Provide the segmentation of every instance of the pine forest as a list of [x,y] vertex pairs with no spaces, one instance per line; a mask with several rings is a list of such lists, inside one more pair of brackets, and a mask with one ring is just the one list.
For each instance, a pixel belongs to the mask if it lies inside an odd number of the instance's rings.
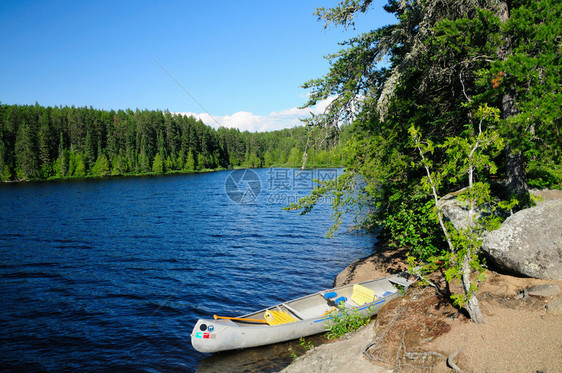
[[255,133],[222,127],[215,129],[192,117],[177,115],[168,112],[144,110],[129,110],[107,111],[83,107],[45,107],[38,105],[2,105],[0,107],[0,180],[7,181],[116,176],[190,172],[244,167],[249,168],[282,166],[287,167],[300,167],[306,150],[308,167],[341,166],[343,154],[342,149],[346,136],[346,129],[338,130],[339,136],[330,132],[311,134],[306,126],[269,132]]

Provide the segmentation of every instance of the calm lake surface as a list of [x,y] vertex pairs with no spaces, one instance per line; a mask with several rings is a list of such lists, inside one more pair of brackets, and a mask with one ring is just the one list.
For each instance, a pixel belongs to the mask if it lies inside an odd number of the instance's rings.
[[[327,200],[307,216],[281,210],[284,205],[310,190],[309,177],[327,177],[342,170],[315,170],[298,176],[290,169],[262,169],[232,173],[228,171],[190,175],[8,184],[0,184],[0,296],[2,300],[0,314],[0,368],[7,371],[195,371],[205,361],[222,359],[195,352],[190,343],[191,330],[197,318],[218,315],[235,316],[330,287],[336,275],[350,262],[371,253],[376,240],[373,235],[343,233],[330,240],[323,237],[331,223],[331,208]],[[236,367],[232,370],[244,371],[252,368]]]

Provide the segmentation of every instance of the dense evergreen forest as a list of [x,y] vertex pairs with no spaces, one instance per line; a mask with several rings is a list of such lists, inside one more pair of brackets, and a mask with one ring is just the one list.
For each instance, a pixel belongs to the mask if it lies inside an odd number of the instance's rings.
[[336,166],[342,164],[342,145],[346,137],[344,128],[337,140],[334,134],[327,136],[325,131],[310,137],[306,126],[264,133],[252,133],[222,127],[215,129],[192,117],[176,115],[169,112],[142,110],[128,110],[108,111],[84,107],[45,107],[38,105],[11,105],[1,104],[0,109],[0,180],[7,181],[117,175],[187,172],[245,167],[250,168],[280,166],[300,166],[308,141],[307,162],[308,166]]

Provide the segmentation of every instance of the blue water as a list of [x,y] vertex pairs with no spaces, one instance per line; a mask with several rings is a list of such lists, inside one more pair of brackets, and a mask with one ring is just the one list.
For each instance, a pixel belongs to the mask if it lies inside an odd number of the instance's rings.
[[331,286],[335,276],[350,262],[371,253],[375,239],[372,235],[343,233],[330,240],[324,238],[332,211],[326,200],[307,217],[281,210],[286,203],[306,193],[305,184],[295,182],[295,174],[256,169],[260,190],[250,184],[253,194],[243,200],[232,194],[228,182],[231,171],[190,175],[8,184],[0,184],[0,368],[7,371],[194,371],[207,355],[196,352],[190,345],[191,329],[197,318],[215,315],[238,315]]

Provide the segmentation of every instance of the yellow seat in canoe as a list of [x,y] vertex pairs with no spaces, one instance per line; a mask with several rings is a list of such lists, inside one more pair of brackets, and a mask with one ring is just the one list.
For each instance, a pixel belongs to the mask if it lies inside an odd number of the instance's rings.
[[374,301],[377,297],[375,291],[361,285],[355,284],[353,287],[353,292],[351,298],[351,300],[359,306]]
[[269,325],[279,325],[293,322],[298,321],[298,320],[286,312],[281,311],[277,311],[269,310],[265,312],[264,317],[266,321]]

